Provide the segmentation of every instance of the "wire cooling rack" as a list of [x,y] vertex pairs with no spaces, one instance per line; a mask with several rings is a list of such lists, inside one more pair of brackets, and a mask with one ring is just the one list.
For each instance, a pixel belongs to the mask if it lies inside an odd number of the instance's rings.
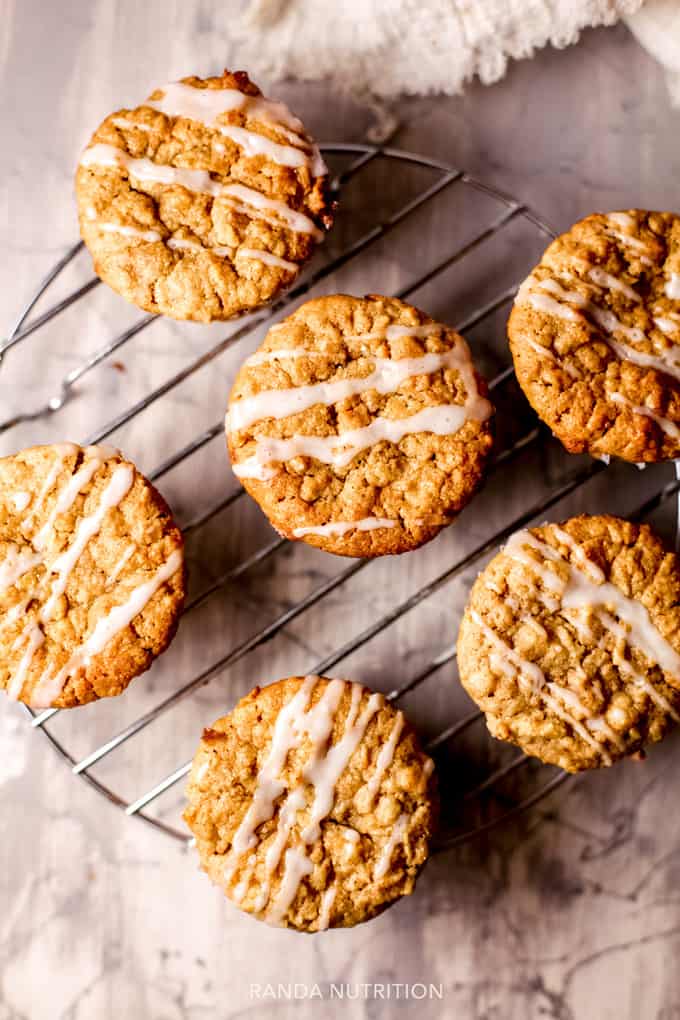
[[[74,438],[84,444],[125,439],[125,449],[177,507],[191,508],[183,525],[193,585],[175,646],[121,697],[72,712],[27,712],[72,770],[119,808],[187,844],[190,836],[180,827],[181,786],[200,732],[251,687],[294,672],[344,674],[366,682],[403,707],[421,731],[438,764],[444,809],[440,848],[452,847],[529,809],[569,777],[489,738],[455,678],[455,635],[470,580],[508,535],[573,501],[591,508],[618,484],[637,498],[627,515],[647,518],[679,491],[679,480],[659,485],[658,468],[631,479],[629,466],[610,467],[603,487],[604,463],[566,455],[540,428],[516,387],[505,341],[504,322],[517,287],[554,234],[550,227],[525,205],[447,165],[408,152],[361,145],[333,144],[322,147],[343,204],[338,224],[319,259],[291,291],[268,308],[226,327],[185,326],[132,311],[91,276],[83,279],[82,242],[72,246],[41,282],[0,348],[0,385],[11,386],[12,360],[25,350],[32,387],[42,350],[31,345],[68,334],[64,356],[76,362],[33,408],[11,409],[0,430],[12,449],[34,442]],[[392,293],[411,300],[466,334],[498,407],[498,448],[489,483],[456,524],[423,549],[387,561],[346,561],[274,536],[228,470],[221,436],[230,376],[269,326],[307,295],[345,290]],[[79,360],[74,348],[90,337],[133,313],[132,321]],[[63,431],[98,418],[109,403],[116,413],[85,436]],[[84,299],[104,292],[105,312],[83,315]],[[133,379],[136,399],[130,402],[127,382],[111,389],[114,368]],[[145,347],[140,336],[156,321],[166,333]],[[142,461],[150,445],[167,454],[148,468]],[[177,370],[159,380],[156,376],[177,358]],[[184,421],[192,426],[185,442],[177,445]],[[134,373],[113,358],[129,354]],[[59,293],[58,286],[70,273],[75,280]],[[37,312],[48,292],[54,303]],[[198,410],[217,419],[202,424]]]

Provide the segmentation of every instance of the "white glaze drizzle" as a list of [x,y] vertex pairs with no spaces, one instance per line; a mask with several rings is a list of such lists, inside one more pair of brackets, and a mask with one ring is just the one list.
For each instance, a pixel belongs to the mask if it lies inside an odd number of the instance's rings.
[[636,404],[617,392],[613,392],[607,395],[610,400],[616,403],[627,407],[635,414],[641,415],[648,418],[653,421],[670,437],[677,440],[680,439],[680,427],[670,420],[653,412],[645,406]]
[[24,615],[30,599],[28,598],[11,607],[5,612],[0,620],[0,631],[1,631],[9,627]]
[[582,547],[568,532],[556,524],[551,524],[551,532],[558,538],[560,542],[568,547],[583,570],[595,583],[601,584],[606,580],[606,576],[599,566],[592,561],[586,554]]
[[31,492],[21,491],[13,492],[9,497],[13,505],[16,512],[20,513],[27,509],[31,501],[32,497]]
[[284,202],[266,197],[258,191],[241,184],[223,185],[223,195],[229,199],[233,198],[245,204],[247,213],[253,217],[253,209],[260,213],[270,210],[278,215],[289,229],[298,233],[310,234],[318,240],[323,238],[323,233],[314,223],[311,219],[304,214],[288,207]]
[[[158,100],[148,100],[143,104],[170,117],[185,117],[218,131],[240,145],[247,156],[264,154],[277,163],[294,167],[309,165],[313,175],[320,176],[327,174],[327,168],[316,146],[302,135],[304,128],[300,120],[292,114],[284,104],[269,100],[261,96],[251,96],[234,89],[200,89],[182,82],[176,82],[163,85],[163,96]],[[255,132],[218,122],[221,115],[235,111],[273,127],[284,137],[292,143],[293,147],[280,145]]]
[[[333,731],[335,714],[348,684],[337,680],[330,681],[316,704],[310,705],[311,694],[320,678],[308,675],[303,681],[295,695],[280,711],[275,722],[268,754],[258,772],[255,789],[249,805],[235,833],[225,861],[224,876],[229,883],[243,864],[244,856],[252,853],[257,844],[256,829],[274,816],[276,800],[287,790],[280,775],[289,753],[300,746],[305,737],[309,738],[311,750],[302,771],[302,782],[288,791],[279,808],[276,831],[265,855],[265,879],[252,907],[257,913],[266,910],[265,919],[274,924],[279,923],[293,902],[302,878],[314,869],[304,849],[319,840],[321,823],[332,809],[337,783],[364,735],[369,722],[384,703],[384,698],[376,693],[370,696],[363,711],[359,712],[364,689],[359,685],[350,684],[350,704],[341,735],[335,744],[327,745]],[[305,827],[300,834],[301,845],[286,848],[298,813],[306,809],[308,813]],[[271,880],[284,858],[283,876],[273,901],[269,904]],[[242,878],[236,887],[241,898],[246,895],[248,880]],[[309,803],[306,790],[309,785],[313,791]],[[324,906],[323,900],[319,914],[323,918]]]
[[356,855],[358,851],[361,836],[356,830],[349,828],[344,828],[342,833],[343,837],[344,845],[342,853],[343,859],[347,861],[353,859]]
[[93,513],[79,521],[73,542],[53,561],[51,572],[57,575],[52,582],[50,594],[40,611],[39,618],[42,624],[50,620],[59,599],[66,589],[69,576],[80,559],[88,543],[100,530],[108,512],[119,504],[131,489],[134,478],[133,468],[128,465],[120,465],[114,471],[103,493],[96,509]]
[[667,336],[674,336],[680,330],[680,324],[674,318],[660,316],[654,318],[655,325]]
[[146,606],[159,589],[182,567],[183,557],[180,550],[174,550],[165,562],[155,572],[152,577],[135,588],[123,604],[115,606],[104,616],[100,618],[88,638],[76,648],[64,666],[53,676],[43,674],[32,693],[31,706],[39,708],[49,707],[61,692],[65,683],[74,672],[89,665],[93,657],[103,651],[107,644],[130,623]]
[[[562,583],[561,603],[564,609],[592,609],[611,605],[623,624],[603,608],[598,608],[595,613],[603,627],[619,640],[643,653],[650,661],[676,677],[680,677],[680,656],[654,625],[645,606],[636,600],[629,598],[611,582],[591,580],[600,567],[590,561],[588,569],[566,560],[550,546],[526,531],[521,531],[514,534],[505,548],[506,554],[528,565],[545,580],[543,566],[524,553],[522,547],[528,545],[540,552],[553,562],[558,559],[569,567],[568,579]],[[636,684],[644,690],[652,700],[670,714],[674,719],[678,718],[671,705],[656,688],[614,649],[612,659],[619,669],[631,676]]]
[[257,860],[254,852],[246,860],[242,870],[242,875],[240,880],[234,887],[232,891],[232,898],[236,904],[240,904],[243,900],[248,890],[255,868]]
[[295,168],[310,165],[311,157],[303,151],[295,147],[278,143],[256,132],[234,125],[224,125],[220,124],[214,126],[222,135],[228,138],[241,148],[246,158],[251,158],[263,156],[280,165]]
[[618,227],[625,229],[636,230],[636,220],[630,213],[623,211],[616,211],[608,214],[607,219]]
[[[45,636],[39,624],[51,620],[56,603],[65,590],[69,575],[90,539],[99,529],[108,510],[119,502],[129,490],[133,479],[132,467],[119,466],[114,473],[94,513],[79,522],[73,542],[52,564],[50,573],[58,575],[52,581],[49,596],[39,610],[38,621],[30,621],[24,628],[16,642],[18,648],[27,637],[27,647],[15,674],[11,679],[9,688],[18,697],[35,653],[44,642]],[[109,448],[92,446],[84,450],[85,460],[80,469],[70,477],[59,493],[45,524],[33,538],[32,543],[37,552],[20,556],[21,564],[28,569],[44,562],[43,551],[58,515],[70,509],[79,493],[103,464],[103,458],[118,452]],[[47,482],[55,481],[66,454],[61,451],[41,492],[43,501],[48,491]],[[19,568],[19,564],[13,564],[13,574]],[[41,638],[37,637],[36,631],[40,632]]]
[[51,490],[57,479],[63,467],[66,457],[78,453],[78,448],[72,444],[60,444],[55,447],[56,457],[34,502],[29,512],[23,520],[24,524],[30,523],[35,516],[43,504],[46,497]]
[[551,693],[573,711],[578,712],[584,719],[584,724],[589,731],[603,733],[618,749],[622,749],[626,746],[619,734],[613,729],[603,715],[592,716],[589,710],[580,700],[574,692],[555,683],[548,683],[548,687]]
[[557,364],[573,378],[581,378],[581,374],[576,367],[566,360],[558,358],[551,348],[543,346],[528,336],[524,338],[524,342],[538,354]]
[[252,259],[268,265],[279,267],[291,272],[297,272],[299,268],[298,264],[289,261],[262,250],[243,248],[236,250],[228,246],[207,246],[193,240],[174,238],[167,240],[167,246],[172,249],[180,250],[203,251],[217,255],[221,257],[242,258]]
[[174,250],[192,250],[199,251],[206,250],[201,243],[193,240],[171,237],[167,242],[168,247]]
[[[560,583],[562,605],[566,608],[589,606],[613,606],[617,615],[629,628],[627,641],[664,670],[680,678],[680,656],[654,625],[645,606],[640,602],[625,595],[617,586],[610,582],[594,583],[581,565],[567,561],[553,548],[526,531],[519,531],[512,536],[505,548],[506,553],[514,557],[522,545],[530,545],[543,555],[554,561],[558,560],[570,569],[566,584],[554,575]],[[542,566],[529,557],[524,561],[533,568]],[[600,569],[592,563],[594,570]]]
[[[566,291],[555,281],[549,279],[537,281],[531,276],[520,286],[515,299],[515,305],[520,306],[528,304],[538,310],[570,321],[582,322],[582,315],[566,301],[571,300],[580,308],[584,306],[582,295],[575,291],[571,292]],[[557,294],[557,298],[550,295]],[[552,293],[543,293],[548,290]]]
[[650,355],[621,344],[610,337],[607,342],[621,360],[628,360],[643,367],[650,367],[680,380],[680,348],[666,348],[661,356]]
[[167,247],[176,250],[203,251],[223,257],[227,257],[231,256],[233,252],[233,248],[228,246],[205,246],[199,242],[191,240],[172,237],[167,242]]
[[640,303],[642,299],[633,288],[617,277],[607,272],[597,265],[588,270],[588,277],[595,285],[602,289],[609,289],[621,293],[634,303]]
[[[680,722],[680,718],[666,698],[622,655],[619,647],[615,644],[611,654],[613,662],[622,673],[626,673],[637,687],[645,692],[656,705],[671,716],[676,722]],[[628,643],[629,637],[625,627],[605,610],[599,610],[596,614],[604,628],[625,645]],[[605,648],[605,642],[600,640],[600,647]]]
[[[103,458],[118,452],[107,447],[89,446],[84,451],[85,459],[83,464],[60,491],[45,524],[32,538],[32,544],[36,552],[10,555],[0,568],[5,567],[5,576],[8,581],[12,575],[16,581],[26,572],[44,561],[43,551],[58,515],[70,509],[82,488],[90,481],[103,462]],[[74,544],[54,562],[51,569],[58,574],[52,585],[52,591],[46,603],[41,608],[39,618],[42,623],[50,618],[57,599],[64,591],[70,571],[77,560],[88,539],[84,538],[92,524],[91,520],[84,532],[80,532],[80,524]],[[9,696],[18,697],[34,655],[44,642],[45,636],[39,624],[34,620],[25,625],[14,647],[19,647],[27,639],[27,646],[17,669],[10,681],[8,690],[14,692]],[[62,468],[66,456],[77,452],[78,448],[70,444],[62,444],[57,449],[57,457],[49,472],[31,511],[24,519],[24,523],[32,520],[54,484]]]
[[41,550],[45,548],[48,538],[52,533],[57,516],[70,510],[81,491],[92,479],[104,462],[96,456],[92,456],[84,461],[83,465],[69,478],[65,486],[60,490],[54,505],[41,529],[33,536],[32,543],[35,548]]
[[[255,834],[257,828],[273,816],[275,800],[285,791],[285,785],[279,777],[289,751],[298,746],[303,736],[305,723],[309,728],[311,720],[307,717],[312,713],[306,711],[312,691],[317,684],[317,676],[307,676],[294,696],[281,710],[276,719],[268,754],[258,773],[255,791],[245,814],[233,836],[230,850],[225,863],[225,876],[228,881],[238,866],[243,855],[254,848],[257,842]],[[341,691],[334,687],[339,700]],[[324,694],[329,694],[332,683]]]
[[318,240],[323,237],[323,233],[306,214],[292,209],[280,200],[272,199],[253,189],[240,184],[223,184],[213,179],[207,171],[158,164],[146,158],[134,158],[119,148],[103,143],[96,143],[82,153],[80,166],[96,166],[115,167],[126,170],[131,176],[142,182],[181,186],[192,192],[242,203],[236,210],[245,212],[252,217],[259,213],[259,218],[267,219],[267,211],[275,212],[277,218],[273,220],[278,226],[284,225],[293,232],[311,234]]
[[152,132],[154,125],[132,120],[132,119],[121,116],[116,116],[111,118],[111,123],[115,126],[124,129],[135,129],[147,132]]
[[319,403],[329,406],[353,396],[374,390],[381,394],[394,393],[403,382],[420,375],[429,375],[448,368],[453,368],[459,371],[462,363],[469,359],[469,354],[456,346],[452,350],[441,353],[429,353],[419,357],[395,359],[369,356],[374,366],[370,373],[361,377],[350,377],[313,384],[281,389],[264,390],[254,395],[233,402],[228,413],[228,430],[235,432],[267,418],[280,419],[302,412]]
[[[438,323],[427,323],[419,326],[395,324],[388,325],[384,333],[385,339],[390,342],[406,337],[424,338],[444,331],[446,327]],[[365,339],[372,336],[369,334],[359,339]],[[382,333],[377,335],[381,337]]]
[[[528,304],[538,309],[570,321],[582,322],[582,317],[578,309],[588,312],[594,321],[608,334],[606,338],[608,344],[620,360],[627,360],[643,367],[650,367],[680,379],[680,351],[671,346],[656,354],[648,354],[615,339],[612,334],[621,334],[631,341],[640,343],[646,340],[643,330],[637,327],[629,327],[622,323],[614,313],[591,302],[578,292],[565,290],[557,281],[549,279],[537,281],[530,276],[518,291],[515,303],[519,305]],[[551,297],[541,291],[548,291],[557,297]],[[542,292],[530,289],[534,286]]]
[[123,150],[105,143],[97,143],[84,150],[80,160],[80,166],[94,166],[115,167],[125,170],[140,181],[170,185],[180,185],[191,191],[210,195],[215,198],[223,194],[224,186],[213,179],[207,171],[158,164],[147,158],[136,158],[129,155]]
[[313,865],[304,851],[297,848],[288,848],[285,853],[284,862],[284,873],[275,899],[266,916],[268,923],[275,925],[280,923],[285,914],[292,904],[298,891],[302,879],[313,872]]
[[[324,437],[299,435],[286,439],[263,436],[257,438],[255,454],[232,468],[238,477],[266,480],[275,476],[279,469],[267,466],[273,461],[284,462],[296,456],[310,456],[335,466],[345,466],[361,451],[383,440],[398,443],[407,435],[422,431],[442,435],[453,435],[469,420],[485,421],[492,412],[491,404],[479,394],[468,346],[460,337],[454,349],[440,354],[429,353],[418,358],[393,359],[372,357],[374,368],[369,375],[360,379],[352,378],[280,390],[270,390],[233,403],[227,415],[226,427],[233,432],[264,417],[282,418],[308,408],[319,402],[335,402],[370,389],[383,393],[392,392],[405,380],[419,374],[428,374],[444,368],[455,368],[461,376],[466,392],[465,403],[429,406],[405,419],[376,418],[367,426]],[[391,326],[380,336],[389,339],[405,336],[425,336],[446,327],[433,323],[419,327]]]
[[577,719],[563,709],[558,699],[552,695],[545,676],[539,665],[522,657],[516,650],[501,639],[497,633],[484,622],[479,614],[473,610],[470,615],[497,653],[492,664],[508,675],[515,676],[520,686],[526,687],[545,702],[548,707],[560,718],[573,728],[580,737],[601,756],[605,764],[611,764],[611,758],[601,743],[595,739],[585,726]]
[[611,726],[604,715],[592,715],[587,707],[583,704],[575,693],[568,688],[563,687],[555,683],[548,683],[548,687],[552,694],[560,700],[573,711],[580,713],[584,720],[584,724],[589,731],[603,733],[618,749],[624,749],[625,744],[621,737]]
[[[469,413],[467,406],[451,404],[430,406],[404,419],[375,418],[370,425],[326,437],[298,436],[287,439],[264,437],[258,439],[256,454],[240,463],[231,466],[236,477],[269,480],[277,475],[279,469],[267,466],[273,462],[285,462],[297,456],[308,456],[337,467],[347,466],[357,454],[381,441],[400,442],[405,436],[420,432],[431,432],[440,436],[452,435],[459,431],[470,418],[485,420],[489,413]],[[480,404],[490,405],[482,398],[478,398]]]
[[45,642],[45,637],[44,633],[38,624],[33,622],[23,630],[13,647],[18,648],[26,640],[26,647],[16,670],[9,682],[7,690],[7,696],[14,701],[20,696],[27,673],[36,652]]
[[398,712],[388,739],[382,746],[377,758],[375,768],[366,785],[368,800],[368,806],[373,803],[386,770],[393,763],[394,755],[404,727],[404,717],[402,712]]
[[322,895],[317,927],[317,931],[323,931],[327,930],[330,924],[331,912],[337,893],[337,887],[334,882],[326,889]]
[[394,527],[398,524],[397,520],[371,517],[354,521],[342,522],[332,522],[316,526],[301,527],[293,529],[293,537],[301,538],[307,535],[322,535],[342,536],[354,530],[365,531]]
[[158,231],[151,229],[146,230],[127,225],[122,225],[114,223],[100,221],[95,224],[97,228],[104,232],[115,234],[130,238],[135,238],[149,242],[157,242],[162,240],[161,234]]
[[320,823],[332,810],[336,783],[345,769],[363,736],[371,720],[385,702],[381,694],[371,694],[363,711],[359,716],[358,711],[363,691],[362,687],[356,684],[352,686],[350,707],[342,735],[338,741],[329,747],[325,755],[314,754],[304,769],[304,778],[314,786],[314,796],[310,807],[308,824],[302,832],[302,838],[305,843],[313,843],[320,838]]
[[606,233],[620,242],[623,246],[634,250],[642,263],[646,265],[652,265],[652,260],[649,256],[650,250],[649,245],[639,237],[635,236],[634,232],[637,228],[636,219],[626,212],[615,212],[608,215],[607,220],[609,225],[606,229]]
[[680,301],[680,273],[671,272],[670,279],[665,284],[665,290],[666,296],[672,300]]
[[42,556],[26,549],[22,550],[14,543],[9,543],[4,560],[0,561],[0,594],[12,587],[24,575],[43,562]]
[[114,565],[110,573],[107,577],[105,583],[107,587],[113,584],[133,554],[136,548],[135,543],[130,543],[125,549]]
[[299,268],[298,264],[282,258],[266,251],[241,247],[236,253],[235,257],[252,259],[268,265],[284,269],[290,272],[297,272]]
[[389,836],[384,845],[374,867],[373,876],[376,881],[384,877],[388,870],[395,850],[398,845],[404,841],[408,826],[408,818],[405,814],[401,814],[397,819]]

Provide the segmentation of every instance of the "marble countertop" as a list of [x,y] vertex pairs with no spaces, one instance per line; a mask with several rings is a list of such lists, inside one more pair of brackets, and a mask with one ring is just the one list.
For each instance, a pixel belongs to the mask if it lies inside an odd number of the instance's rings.
[[[305,937],[259,925],[223,902],[181,843],[131,818],[70,772],[18,705],[0,704],[0,1020],[182,1020],[308,1017],[510,1020],[679,1020],[680,976],[675,966],[680,946],[680,831],[674,775],[680,759],[677,735],[652,751],[647,760],[571,781],[516,820],[432,859],[414,896],[357,930]],[[678,208],[680,112],[671,111],[660,72],[623,27],[587,32],[577,48],[539,53],[491,89],[472,84],[465,97],[406,99],[392,144],[456,165],[530,204],[558,229],[596,208]],[[175,0],[75,0],[58,6],[7,0],[1,30],[5,281],[0,297],[5,332],[38,279],[76,238],[71,178],[77,151],[102,116],[171,77],[220,69],[220,34],[229,30],[225,9]],[[237,659],[97,766],[92,775],[129,802],[190,757],[201,729],[254,684],[310,667],[487,537],[585,463],[548,445],[514,460],[499,483],[492,482],[467,514],[425,551],[370,566],[248,656]],[[78,760],[348,566],[303,548],[286,548],[207,600],[182,626],[173,650],[120,700],[57,717],[51,731]],[[82,379],[63,409],[0,434],[0,453],[34,442],[87,436],[219,342],[226,329],[157,322]],[[3,420],[44,404],[66,372],[139,316],[103,287],[8,354],[0,369],[0,411]],[[234,370],[260,329],[112,437],[148,472],[219,418]],[[385,692],[417,672],[451,641],[477,561],[382,636],[336,668]],[[354,266],[324,279],[322,290],[397,290],[479,225],[477,209],[465,198],[424,219],[397,244],[387,239]],[[537,241],[517,226],[499,246],[424,288],[417,302],[451,322],[513,279]],[[192,532],[188,550],[194,596],[272,539],[271,530],[246,500]],[[159,482],[183,525],[235,488],[220,438]],[[289,101],[321,139],[362,142],[373,120],[368,107],[325,86],[287,85],[273,91]],[[671,476],[669,469],[612,467],[547,515],[588,507],[630,511]],[[331,253],[366,229],[369,211],[391,211],[395,196],[424,185],[388,166],[348,187]],[[403,705],[428,739],[471,709],[448,665]],[[448,800],[509,760],[508,752],[476,731],[447,752],[442,786]],[[502,316],[471,337],[488,372],[498,370],[503,349]],[[532,422],[522,399],[511,390],[503,406],[509,436]],[[165,825],[180,826],[181,782],[151,810]],[[81,255],[57,294],[88,278],[87,259]],[[537,785],[551,776],[538,769],[526,781]],[[671,536],[668,511],[657,522]]]

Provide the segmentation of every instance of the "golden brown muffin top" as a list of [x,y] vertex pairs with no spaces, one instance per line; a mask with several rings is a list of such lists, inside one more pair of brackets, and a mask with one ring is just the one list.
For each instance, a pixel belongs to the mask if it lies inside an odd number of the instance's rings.
[[82,447],[67,443],[31,448],[0,460],[0,685],[12,697],[36,707],[70,707],[122,692],[133,677],[147,669],[155,656],[164,650],[175,632],[184,597],[183,538],[159,492],[118,451],[105,447]]
[[252,691],[230,713],[205,731],[191,769],[185,818],[195,835],[202,867],[227,896],[243,910],[271,923],[309,931],[356,924],[373,916],[397,898],[412,891],[416,876],[425,861],[437,811],[432,761],[421,752],[415,734],[399,712],[386,703],[384,698],[348,681],[309,676],[289,678]]
[[309,301],[270,330],[260,350],[243,364],[231,392],[227,422],[228,443],[234,471],[280,533],[346,556],[371,556],[407,551],[430,539],[466,505],[480,483],[492,444],[490,420],[492,409],[463,337],[400,300],[374,295],[363,298],[337,294]]
[[587,216],[549,246],[540,262],[520,289],[507,327],[518,380],[537,413],[571,452],[587,452],[600,457],[615,455],[631,462],[650,462],[680,456],[680,217],[674,214],[631,210]]
[[638,751],[648,741],[659,740],[680,712],[680,573],[677,555],[668,551],[652,529],[610,516],[579,516],[560,525],[549,524],[513,535],[475,582],[461,626],[458,643],[459,670],[464,687],[485,713],[491,734],[517,744],[529,754],[573,772],[602,766]]
[[326,166],[301,123],[284,105],[265,99],[243,71],[202,80],[192,76],[156,89],[146,101],[134,109],[117,111],[102,122],[82,155],[75,180],[81,233],[92,255],[97,273],[114,289],[144,309],[182,319],[205,321],[230,318],[266,303],[292,282],[332,219],[326,192]]

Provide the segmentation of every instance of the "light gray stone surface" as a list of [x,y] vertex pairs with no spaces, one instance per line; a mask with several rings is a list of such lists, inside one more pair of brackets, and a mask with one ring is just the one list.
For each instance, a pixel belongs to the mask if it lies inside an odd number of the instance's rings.
[[[680,742],[673,736],[646,761],[570,782],[518,820],[432,860],[414,896],[359,930],[307,938],[259,925],[225,904],[178,842],[132,819],[72,775],[17,705],[0,705],[0,1020],[199,1020],[216,1017],[470,1018],[474,1020],[676,1020],[680,1016],[677,783]],[[473,85],[462,99],[407,99],[394,144],[461,167],[532,205],[558,228],[596,208],[678,208],[680,114],[670,110],[660,73],[623,28],[586,33],[577,49],[541,53],[489,90]],[[6,0],[0,24],[4,251],[1,319],[7,329],[37,280],[76,237],[71,176],[79,148],[103,115],[181,73],[218,71],[230,4],[78,0],[62,5]],[[534,446],[498,473],[459,523],[426,549],[397,561],[375,563],[280,632],[271,643],[236,662],[109,757],[93,774],[128,802],[189,759],[201,729],[254,684],[314,665],[588,463]],[[286,548],[186,617],[173,650],[122,699],[58,717],[51,730],[78,760],[348,565],[309,550]],[[72,400],[49,420],[26,421],[0,437],[1,452],[49,439],[83,439],[216,344],[232,327],[180,326],[159,320],[82,380]],[[45,403],[66,372],[139,316],[101,286],[84,303],[9,353],[0,370],[2,420]],[[489,222],[499,208],[461,186],[316,290],[397,291]],[[481,560],[335,669],[387,691],[413,676],[452,641],[465,594]],[[197,373],[113,438],[148,471],[220,418],[236,365],[262,331]],[[458,323],[477,305],[520,278],[543,242],[521,219],[414,296],[431,313]],[[190,537],[189,556],[194,593],[274,537],[256,510],[243,500]],[[434,178],[383,162],[349,184],[330,250],[335,252]],[[235,488],[220,437],[159,483],[184,524]],[[320,138],[359,142],[371,122],[370,111],[324,85],[278,87]],[[632,510],[670,476],[670,470],[612,468],[545,515],[556,519],[576,508]],[[428,739],[471,710],[449,663],[406,699],[403,705]],[[485,738],[477,725],[441,759],[445,803],[514,756]],[[364,982],[441,984],[443,999],[388,1003],[356,986]],[[503,310],[470,337],[489,376],[504,363]],[[327,996],[330,982],[351,984],[352,1001],[266,1000],[267,984],[281,982],[309,995],[316,982]],[[534,423],[521,397],[510,388],[502,402],[500,438],[522,435]],[[165,823],[180,826],[181,782],[153,808]],[[537,789],[553,773],[535,768],[508,796]],[[83,255],[57,294],[89,275]],[[670,536],[669,514],[659,520]]]

